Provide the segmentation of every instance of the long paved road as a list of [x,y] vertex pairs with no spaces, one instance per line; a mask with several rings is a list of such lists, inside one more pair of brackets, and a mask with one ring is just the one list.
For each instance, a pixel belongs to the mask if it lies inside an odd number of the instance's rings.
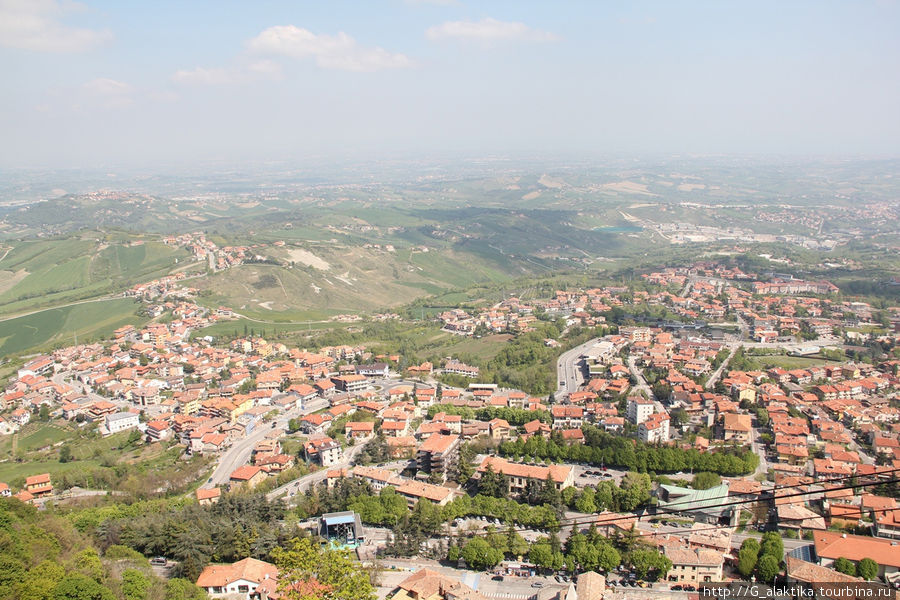
[[[269,433],[275,429],[267,423],[260,423],[254,432],[240,440],[229,448],[222,456],[210,480],[201,487],[209,488],[226,483],[229,479],[232,472],[249,460],[253,447]],[[278,417],[276,427],[285,425],[289,419],[311,413],[328,406],[327,400],[317,399],[306,404],[303,409],[290,411]]]
[[580,358],[583,353],[598,342],[601,338],[594,338],[574,348],[563,353],[559,358],[557,362],[557,372],[558,386],[555,396],[557,401],[578,389],[584,379],[580,366]]
[[738,344],[732,344],[730,351],[727,357],[711,375],[708,379],[704,387],[708,390],[713,389],[727,366],[740,346],[739,342]]

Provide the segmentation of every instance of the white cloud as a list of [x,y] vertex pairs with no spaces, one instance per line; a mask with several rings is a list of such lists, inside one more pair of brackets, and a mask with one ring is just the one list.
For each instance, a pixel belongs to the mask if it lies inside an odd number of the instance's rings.
[[224,68],[209,68],[197,67],[191,70],[179,70],[174,74],[173,79],[176,83],[207,85],[220,85],[234,83],[238,81],[236,73]]
[[126,106],[131,104],[133,100],[132,95],[134,90],[129,84],[116,80],[105,78],[99,78],[83,84],[82,88],[88,97],[87,100],[101,104],[102,106],[116,108]]
[[306,29],[291,25],[270,27],[248,42],[248,48],[255,53],[283,56],[299,60],[315,58],[317,65],[323,68],[353,71],[375,71],[385,69],[412,67],[413,61],[403,54],[389,52],[379,47],[362,47],[348,34],[340,32],[336,35],[316,34]]
[[99,95],[116,96],[127,95],[131,93],[132,89],[129,84],[115,80],[106,78],[98,78],[86,83],[83,87],[88,91]]
[[506,22],[491,18],[486,18],[479,21],[452,21],[428,28],[425,33],[429,40],[457,39],[458,40],[487,42],[504,41],[544,42],[556,41],[558,37],[550,32],[534,29],[520,22]]
[[0,46],[44,52],[52,52],[67,53],[84,51],[110,40],[113,36],[109,31],[72,27],[63,24],[61,20],[67,13],[83,9],[82,5],[72,2],[61,3],[56,0],[0,0]]
[[459,0],[406,0],[406,3],[412,5],[422,5],[424,4],[440,6],[446,6],[457,5],[460,3]]
[[254,62],[248,65],[247,69],[251,72],[267,78],[276,79],[281,79],[283,75],[281,65],[277,62],[267,59]]
[[171,77],[176,83],[196,85],[225,85],[246,83],[266,79],[282,79],[281,65],[271,60],[262,60],[251,62],[243,60],[229,67],[206,68],[198,67],[188,70],[179,70]]

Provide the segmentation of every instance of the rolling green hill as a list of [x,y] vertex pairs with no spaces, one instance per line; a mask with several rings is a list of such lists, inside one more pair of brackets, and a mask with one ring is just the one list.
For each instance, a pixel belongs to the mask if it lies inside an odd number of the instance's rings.
[[182,261],[189,256],[183,250],[167,246],[159,242],[138,240],[130,236],[126,237],[94,233],[84,233],[77,236],[53,239],[29,240],[10,244],[11,248],[0,261],[0,315],[13,315],[29,312],[39,308],[57,306],[84,299],[94,298],[111,293],[119,293],[131,285],[167,274],[177,267],[176,260]]
[[119,298],[110,300],[88,301],[82,304],[44,310],[25,316],[7,319],[0,322],[0,356],[7,356],[31,350],[73,343],[76,337],[80,343],[109,337],[113,330],[126,324],[138,325],[148,320],[137,315],[140,305],[132,299]]

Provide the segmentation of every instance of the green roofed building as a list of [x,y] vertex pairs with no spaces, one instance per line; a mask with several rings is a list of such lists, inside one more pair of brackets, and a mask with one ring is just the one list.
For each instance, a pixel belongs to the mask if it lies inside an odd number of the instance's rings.
[[670,514],[688,517],[697,522],[702,522],[714,524],[727,524],[736,525],[739,512],[735,510],[735,506],[729,504],[735,500],[729,497],[729,486],[726,482],[718,486],[704,490],[700,490],[670,485],[660,485],[657,491],[658,502],[656,510],[660,515]]

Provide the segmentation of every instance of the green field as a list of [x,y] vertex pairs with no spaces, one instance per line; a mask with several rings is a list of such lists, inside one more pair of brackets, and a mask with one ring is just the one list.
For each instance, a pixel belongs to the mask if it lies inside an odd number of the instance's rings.
[[817,357],[805,357],[781,355],[749,355],[748,353],[747,358],[754,366],[756,370],[778,367],[790,370],[830,364],[837,364],[837,361],[830,361],[826,359]]
[[[231,338],[244,335],[245,327],[248,334],[252,331],[256,334],[260,334],[264,331],[269,336],[279,336],[283,334],[308,332],[313,335],[325,329],[333,329],[347,326],[347,324],[330,321],[319,321],[315,320],[296,322],[260,322],[242,318],[240,319],[220,322],[205,328],[197,332],[194,337],[201,336],[207,336]],[[280,312],[276,317],[285,316]]]
[[52,480],[62,473],[80,471],[89,471],[100,466],[97,461],[81,461],[62,463],[55,459],[43,461],[29,461],[20,463],[14,462],[0,462],[0,480],[7,483],[19,478],[24,478],[42,473],[49,472]]
[[79,342],[106,338],[117,328],[127,324],[138,325],[147,320],[137,315],[140,305],[131,299],[120,298],[111,300],[91,302],[65,307],[44,310],[30,315],[0,321],[0,357],[36,349],[46,348],[56,345],[67,345],[73,343],[77,334]]
[[183,264],[188,255],[185,251],[152,241],[135,241],[133,237],[85,235],[79,237],[19,242],[0,260],[0,314],[19,314],[41,307],[50,307],[83,299],[93,298],[113,292],[120,292],[131,285],[164,275],[176,268],[176,259]]
[[[63,425],[34,422],[30,422],[18,431],[18,450],[22,453],[32,452],[47,447],[71,437],[73,433]],[[11,458],[12,436],[3,436],[0,440],[0,458]]]

